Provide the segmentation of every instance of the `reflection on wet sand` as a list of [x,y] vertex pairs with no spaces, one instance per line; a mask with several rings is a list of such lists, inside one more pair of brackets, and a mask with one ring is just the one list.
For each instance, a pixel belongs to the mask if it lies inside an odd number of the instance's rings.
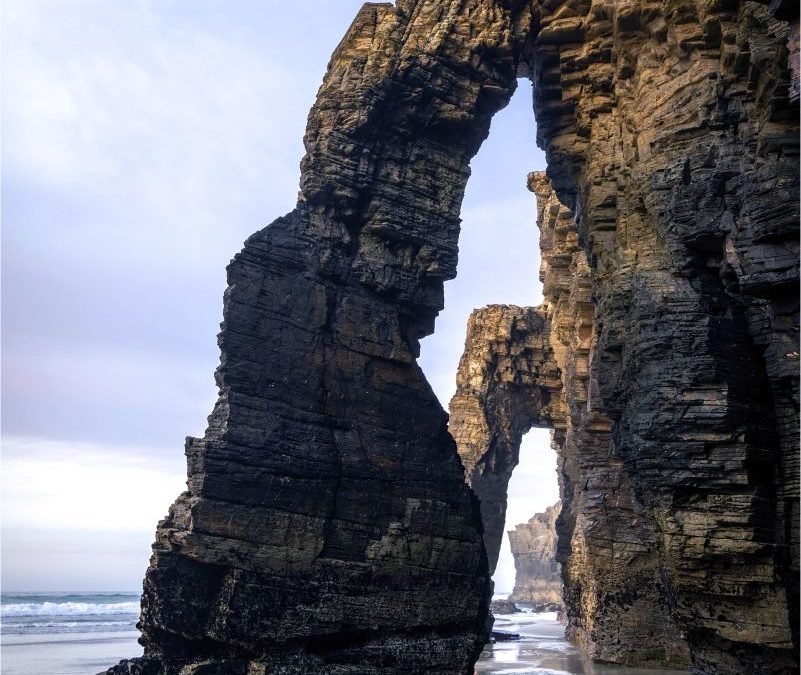
[[579,650],[564,638],[564,626],[557,622],[555,613],[534,614],[519,613],[511,615],[496,617],[495,629],[519,633],[521,637],[519,641],[499,642],[487,646],[481,656],[475,670],[476,675],[490,674],[521,675],[686,675],[686,671],[644,669],[594,664],[583,657]]

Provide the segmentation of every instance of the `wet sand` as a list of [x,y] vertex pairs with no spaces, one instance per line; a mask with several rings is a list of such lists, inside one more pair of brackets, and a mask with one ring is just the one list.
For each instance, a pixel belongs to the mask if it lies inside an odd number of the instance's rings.
[[[555,620],[555,614],[517,614],[496,618],[496,629],[520,633],[521,637],[518,641],[500,642],[488,646],[482,654],[475,671],[477,675],[490,674],[519,675],[686,675],[684,671],[650,670],[597,665],[585,661],[577,649],[563,638],[564,627]],[[94,675],[120,660],[142,654],[142,648],[137,644],[138,633],[134,631],[115,633],[91,633],[44,635],[2,635],[2,674],[7,675]]]
[[557,622],[555,613],[539,614],[520,614],[496,617],[495,628],[504,631],[519,633],[522,639],[516,641],[498,642],[485,648],[476,666],[475,675],[491,674],[518,675],[687,675],[687,671],[646,669],[594,664],[585,659],[577,648],[564,639],[564,626]]
[[137,642],[139,634],[136,630],[116,633],[32,634],[26,635],[3,635],[1,640],[2,650],[2,675],[92,675],[103,671],[123,658],[141,655],[143,649]]

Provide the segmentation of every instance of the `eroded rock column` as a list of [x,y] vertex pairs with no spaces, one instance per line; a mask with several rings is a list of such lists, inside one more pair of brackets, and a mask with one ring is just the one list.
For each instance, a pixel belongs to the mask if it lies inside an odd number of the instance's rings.
[[515,566],[515,581],[513,591],[508,600],[517,603],[526,603],[533,606],[534,611],[557,611],[563,607],[562,598],[562,583],[559,563],[556,558],[557,540],[556,521],[561,509],[561,503],[558,502],[541,513],[537,513],[525,523],[519,524],[507,532]]
[[499,3],[482,0],[448,2],[424,0],[364,6],[334,54],[308,122],[298,208],[251,237],[229,267],[217,378],[220,394],[203,439],[187,439],[188,486],[159,527],[144,587],[141,621],[145,658],[116,667],[112,673],[255,673],[470,673],[484,641],[489,579],[476,500],[466,485],[446,416],[417,365],[418,339],[430,333],[443,301],[443,281],[455,276],[460,205],[472,157],[487,134],[491,115],[508,101],[516,83],[510,12]]

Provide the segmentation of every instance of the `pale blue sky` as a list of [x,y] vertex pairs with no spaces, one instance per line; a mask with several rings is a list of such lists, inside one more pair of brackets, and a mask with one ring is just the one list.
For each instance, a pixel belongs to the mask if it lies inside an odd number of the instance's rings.
[[[330,56],[361,3],[352,0],[256,1],[190,0],[5,0],[2,9],[2,279],[3,589],[138,589],[156,522],[184,484],[183,436],[202,435],[216,393],[212,375],[218,359],[216,343],[226,265],[248,235],[291,209],[295,203],[306,116]],[[524,189],[527,171],[545,166],[535,138],[529,83],[523,82],[512,103],[494,119],[491,136],[475,160],[464,206],[459,277],[446,286],[446,309],[437,321],[437,333],[424,341],[421,364],[445,406],[451,396],[469,310],[490,302],[537,304],[540,299],[534,197]],[[556,500],[554,458],[543,433],[527,438],[526,462],[515,475],[510,502],[510,527]],[[499,567],[498,589],[510,587],[513,573],[507,552]]]

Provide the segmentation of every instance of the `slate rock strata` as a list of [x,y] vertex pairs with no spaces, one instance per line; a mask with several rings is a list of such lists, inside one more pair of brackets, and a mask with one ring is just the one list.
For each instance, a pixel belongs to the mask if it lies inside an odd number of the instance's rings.
[[575,3],[572,15],[552,24],[557,35],[546,45],[541,30],[534,52],[538,137],[546,152],[551,179],[559,199],[573,210],[591,272],[594,324],[589,346],[589,406],[610,419],[611,463],[620,463],[654,533],[660,572],[671,613],[690,645],[695,673],[797,673],[798,661],[798,106],[791,99],[788,40],[798,22],[798,3],[670,2]]
[[457,373],[457,390],[450,404],[450,427],[465,466],[466,478],[481,501],[485,544],[490,562],[496,561],[504,528],[506,487],[519,458],[521,438],[532,426],[553,428],[552,444],[557,452],[561,510],[548,515],[559,535],[554,547],[556,578],[551,577],[550,597],[566,604],[567,632],[594,660],[634,665],[683,667],[688,661],[687,647],[670,615],[657,562],[654,531],[625,471],[611,455],[611,422],[591,396],[597,385],[590,380],[590,358],[594,321],[590,272],[585,253],[579,246],[577,226],[571,210],[558,200],[545,173],[531,173],[527,185],[537,196],[537,222],[540,230],[541,274],[545,303],[538,307],[490,306],[473,311],[469,320],[464,352]]
[[[797,671],[798,623],[798,87],[790,63],[797,51],[798,3],[737,1],[400,0],[397,5],[365,5],[335,53],[307,125],[299,204],[294,211],[251,238],[229,268],[217,381],[221,392],[204,438],[187,440],[188,486],[159,526],[141,603],[144,657],[115,666],[110,673],[469,673],[486,635],[489,580],[478,506],[466,486],[445,417],[416,363],[419,339],[430,333],[442,302],[442,283],[455,275],[460,206],[470,160],[488,131],[491,116],[509,100],[518,73],[532,78],[538,135],[558,199],[572,210],[589,275],[582,347],[564,362],[587,370],[587,411],[574,432],[577,448],[596,448],[589,458],[566,454],[562,476],[578,475],[573,462],[599,463],[600,494],[618,480],[620,508],[631,509],[631,519],[604,523],[606,503],[569,503],[583,488],[566,483],[560,529],[591,535],[583,551],[574,535],[559,544],[564,574],[579,573],[599,534],[635,522],[624,556],[639,557],[638,579],[658,569],[663,598],[677,627],[686,636],[696,673],[787,673]],[[595,605],[579,613],[605,623],[607,608]]]
[[515,583],[509,601],[531,604],[535,611],[559,611],[562,607],[562,585],[560,567],[556,557],[557,549],[556,521],[561,509],[561,503],[557,502],[542,513],[537,513],[525,523],[519,524],[512,530],[507,532],[515,567]]
[[[490,1],[365,4],[334,54],[307,125],[299,204],[294,211],[251,237],[229,266],[217,377],[220,393],[203,439],[187,439],[188,487],[159,526],[144,586],[141,621],[145,673],[469,673],[485,642],[490,585],[476,501],[466,485],[446,415],[416,363],[420,338],[430,333],[443,303],[443,281],[455,277],[460,207],[471,159],[488,133],[492,113],[507,103],[517,83],[510,12]],[[129,672],[126,664],[109,672]]]

